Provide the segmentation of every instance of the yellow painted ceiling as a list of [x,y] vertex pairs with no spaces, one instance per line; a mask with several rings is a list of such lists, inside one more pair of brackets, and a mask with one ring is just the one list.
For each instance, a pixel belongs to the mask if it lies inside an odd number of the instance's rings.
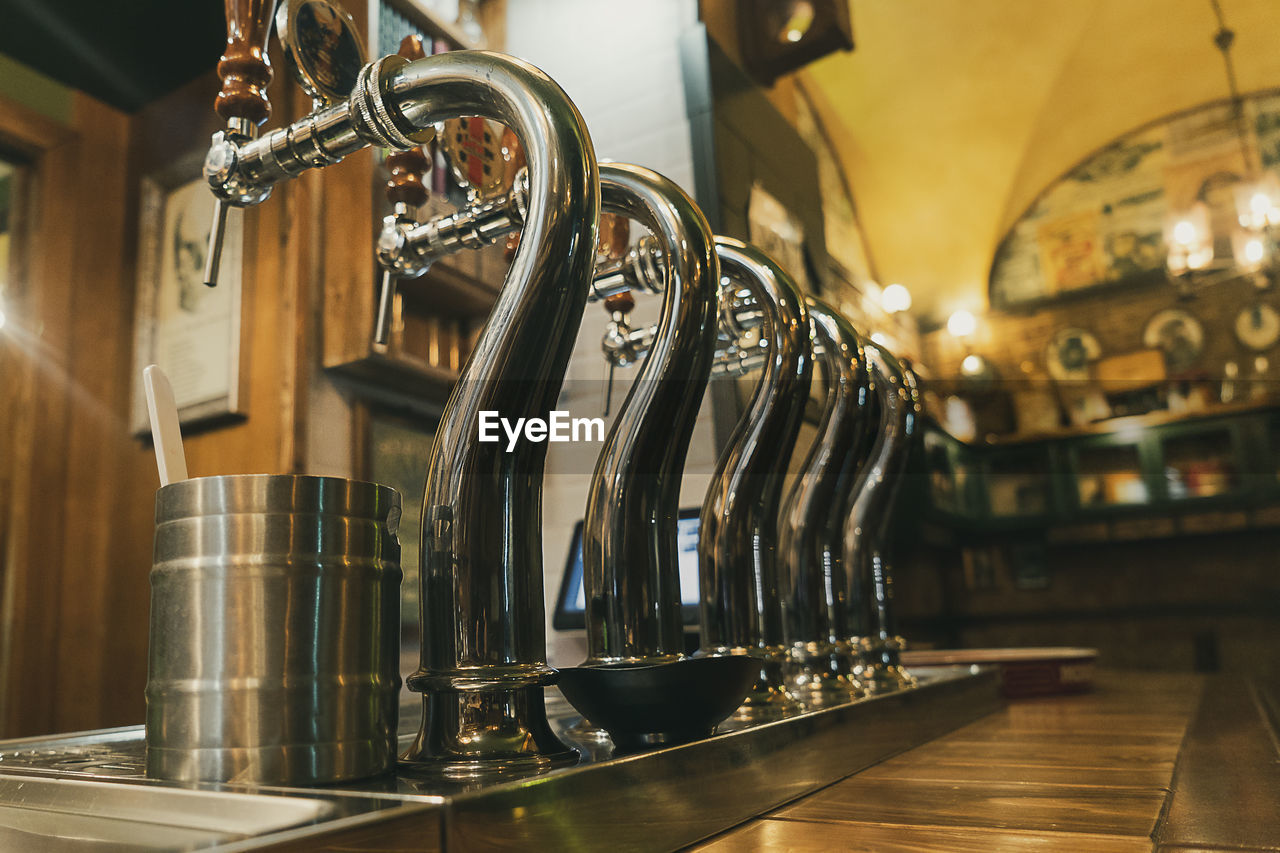
[[[882,283],[901,282],[913,292],[913,312],[926,322],[942,320],[954,309],[984,310],[991,259],[1003,234],[1049,183],[1112,139],[1164,115],[1228,96],[1224,66],[1212,42],[1216,21],[1209,0],[851,0],[857,50],[827,57],[802,72],[805,84],[818,90],[839,156],[847,172],[869,249]],[[1242,92],[1280,86],[1280,0],[1220,0],[1227,23],[1236,33],[1233,55]]]

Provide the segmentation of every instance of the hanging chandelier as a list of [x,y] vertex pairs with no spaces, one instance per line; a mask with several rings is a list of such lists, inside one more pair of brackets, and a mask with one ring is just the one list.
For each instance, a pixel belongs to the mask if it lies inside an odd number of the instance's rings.
[[[1238,142],[1244,167],[1244,175],[1213,175],[1202,183],[1193,203],[1188,207],[1170,211],[1165,223],[1164,236],[1167,252],[1166,270],[1184,292],[1189,292],[1191,285],[1207,278],[1214,281],[1249,276],[1260,289],[1271,286],[1278,277],[1277,239],[1280,235],[1280,179],[1275,174],[1264,171],[1256,151],[1249,143],[1244,104],[1238,85],[1231,50],[1235,35],[1227,26],[1218,0],[1210,0],[1218,25],[1213,41],[1223,58],[1229,88],[1232,129]],[[1223,235],[1215,234],[1208,199],[1210,194],[1227,188],[1221,185],[1229,180],[1236,213],[1230,235],[1230,256],[1215,257],[1215,242]]]

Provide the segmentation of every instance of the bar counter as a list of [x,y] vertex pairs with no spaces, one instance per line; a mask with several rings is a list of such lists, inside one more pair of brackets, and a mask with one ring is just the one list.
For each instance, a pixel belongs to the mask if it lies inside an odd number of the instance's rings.
[[1074,853],[1204,853],[1229,850],[1238,853],[1280,850],[1280,742],[1276,738],[1280,691],[1230,676],[1102,672],[1093,693],[1013,701],[1003,710],[862,771],[693,848],[700,853],[747,851],[823,852],[833,850],[918,851],[1070,851]]
[[[703,741],[626,756],[585,743],[582,765],[511,782],[452,783],[403,768],[399,776],[314,788],[164,783],[142,777],[142,727],[0,743],[0,848],[53,850],[360,850],[587,849],[656,851],[686,848],[705,853],[736,851],[1049,851],[1190,853],[1280,851],[1280,689],[1237,677],[1101,672],[1093,692],[1000,703],[996,670],[922,669],[920,688],[717,735]],[[554,722],[567,737],[578,718],[561,699],[548,704]],[[418,726],[411,715],[401,723],[406,743]]]

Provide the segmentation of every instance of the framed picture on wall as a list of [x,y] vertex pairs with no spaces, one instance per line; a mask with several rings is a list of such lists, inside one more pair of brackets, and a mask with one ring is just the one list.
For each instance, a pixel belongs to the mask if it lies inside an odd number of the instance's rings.
[[401,617],[402,645],[409,649],[418,641],[420,593],[418,522],[421,517],[425,478],[430,455],[435,439],[436,419],[410,415],[364,404],[360,410],[358,446],[364,447],[364,458],[358,476],[396,489],[402,496],[401,561],[403,576],[401,587]]
[[214,200],[201,174],[202,152],[196,152],[145,178],[142,188],[133,375],[132,426],[135,433],[146,434],[148,425],[141,380],[144,366],[156,363],[169,376],[184,426],[243,414],[240,389],[241,339],[241,281],[243,265],[243,214],[237,207],[229,210],[218,285],[210,289],[203,281],[209,234],[213,219]]

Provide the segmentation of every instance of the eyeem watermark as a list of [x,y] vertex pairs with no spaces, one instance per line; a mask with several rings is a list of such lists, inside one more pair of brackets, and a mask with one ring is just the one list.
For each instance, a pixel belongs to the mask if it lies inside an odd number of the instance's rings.
[[479,442],[492,443],[502,441],[504,433],[506,438],[506,452],[511,452],[521,438],[534,443],[548,442],[602,442],[604,438],[604,418],[571,418],[569,411],[551,410],[548,419],[536,418],[517,418],[513,421],[500,416],[499,411],[483,410],[479,412],[478,437]]

